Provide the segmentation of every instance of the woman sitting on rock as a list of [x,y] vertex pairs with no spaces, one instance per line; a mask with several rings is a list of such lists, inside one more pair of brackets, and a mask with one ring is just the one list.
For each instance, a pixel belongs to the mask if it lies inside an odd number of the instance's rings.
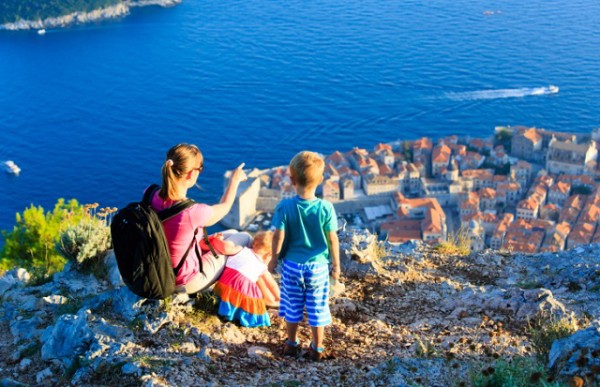
[[[190,245],[191,241],[195,240],[195,230],[201,240],[204,228],[216,224],[229,212],[234,202],[239,184],[247,178],[241,163],[232,173],[227,187],[219,203],[212,205],[197,203],[163,222],[164,230],[172,261],[173,267],[177,267]],[[197,146],[190,144],[178,144],[168,150],[165,161],[162,167],[162,186],[151,199],[151,205],[157,211],[161,211],[180,201],[187,199],[187,190],[196,185],[197,180],[203,169],[203,156]],[[201,270],[199,260],[196,256],[195,249],[191,249],[176,277],[176,291],[191,294],[205,290],[215,282],[224,269],[225,263],[224,257],[217,258],[212,254],[204,254],[201,259],[202,263]]]

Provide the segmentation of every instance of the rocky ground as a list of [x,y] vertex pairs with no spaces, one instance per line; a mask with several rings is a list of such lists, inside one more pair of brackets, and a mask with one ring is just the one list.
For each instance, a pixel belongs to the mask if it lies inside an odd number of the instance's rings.
[[[211,310],[215,299],[206,295],[193,300],[175,299],[167,303],[149,301],[138,298],[121,286],[114,265],[109,267],[109,278],[99,281],[92,276],[67,270],[55,276],[52,282],[38,286],[23,286],[27,276],[23,271],[8,272],[0,281],[0,377],[5,385],[146,385],[151,386],[228,385],[318,385],[322,386],[419,385],[433,386],[476,385],[511,361],[536,363],[538,358],[531,327],[557,320],[567,320],[580,326],[577,333],[555,345],[542,369],[532,368],[526,378],[556,384],[577,381],[598,384],[600,371],[600,246],[591,246],[564,253],[529,256],[486,251],[465,257],[442,254],[426,246],[411,244],[395,248],[378,245],[373,236],[363,232],[350,232],[342,236],[343,269],[346,292],[332,301],[333,324],[326,330],[326,344],[333,354],[331,359],[316,363],[302,357],[298,359],[283,357],[284,322],[271,309],[272,327],[259,329],[245,328],[218,319]],[[308,325],[299,329],[304,348],[310,342]]]

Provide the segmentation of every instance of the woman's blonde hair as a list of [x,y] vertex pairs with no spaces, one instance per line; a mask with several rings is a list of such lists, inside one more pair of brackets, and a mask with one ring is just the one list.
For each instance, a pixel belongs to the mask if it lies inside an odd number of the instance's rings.
[[259,231],[254,237],[252,245],[252,250],[259,255],[263,256],[271,252],[271,246],[273,238],[273,231]]
[[320,184],[322,179],[325,165],[323,158],[314,152],[308,151],[302,151],[295,155],[292,159],[289,166],[291,175],[295,180],[296,184],[303,187],[312,187]]
[[163,199],[172,199],[176,198],[177,192],[175,187],[176,182],[192,170],[199,167],[201,172],[203,165],[203,155],[196,145],[183,143],[174,146],[168,150],[165,161],[162,167],[162,184],[159,196]]

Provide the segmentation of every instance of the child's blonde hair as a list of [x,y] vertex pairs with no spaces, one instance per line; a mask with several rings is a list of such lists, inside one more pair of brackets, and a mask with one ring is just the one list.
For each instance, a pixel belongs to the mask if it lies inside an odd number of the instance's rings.
[[325,165],[323,158],[318,155],[317,153],[309,151],[302,151],[295,155],[292,159],[289,165],[291,175],[297,185],[304,187],[314,187],[321,183],[324,171]]
[[192,144],[178,144],[169,149],[166,155],[166,159],[162,167],[162,184],[159,196],[163,199],[174,199],[177,194],[175,188],[175,182],[181,178],[187,173],[196,168],[199,168],[201,173],[203,166],[203,155],[197,146]]
[[263,256],[271,252],[271,246],[273,238],[273,231],[259,231],[254,237],[252,245],[252,250],[259,255]]

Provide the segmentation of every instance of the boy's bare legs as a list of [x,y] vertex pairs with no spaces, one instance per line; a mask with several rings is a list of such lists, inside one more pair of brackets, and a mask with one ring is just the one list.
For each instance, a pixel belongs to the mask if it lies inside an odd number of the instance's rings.
[[288,322],[286,320],[286,328],[289,342],[295,343],[297,339],[297,335],[298,323],[294,323]]
[[323,348],[324,334],[324,326],[321,326],[317,327],[311,327],[312,336],[314,345],[318,348]]

